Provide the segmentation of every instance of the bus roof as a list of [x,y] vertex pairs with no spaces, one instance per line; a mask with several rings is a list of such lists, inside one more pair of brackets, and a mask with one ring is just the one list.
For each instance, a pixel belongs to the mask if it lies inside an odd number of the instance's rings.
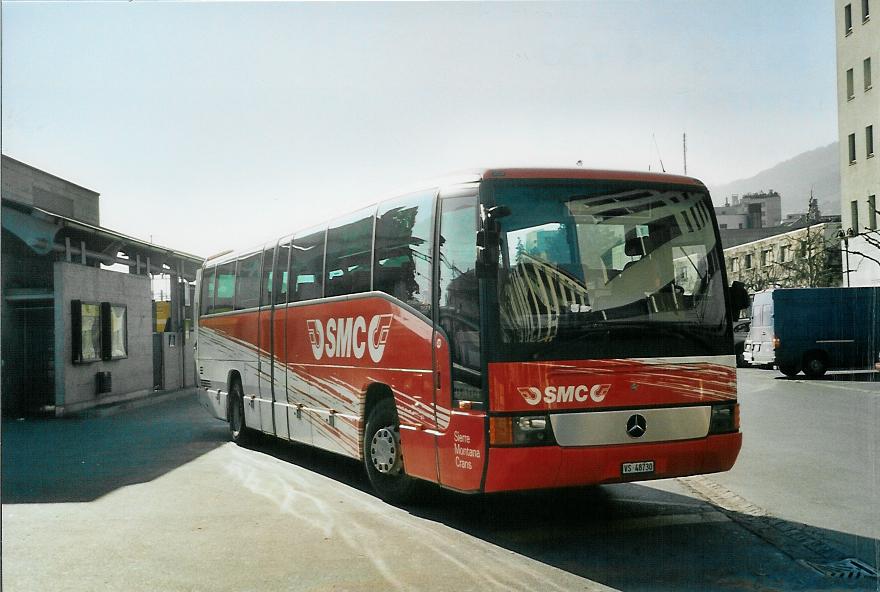
[[703,183],[697,179],[685,176],[663,173],[618,170],[571,168],[539,168],[504,167],[483,169],[479,174],[483,180],[503,178],[514,179],[577,179],[623,181],[648,182],[670,184],[691,185],[699,187],[705,187]]
[[[679,185],[689,185],[698,188],[705,188],[704,184],[698,179],[686,176],[663,173],[602,169],[538,167],[515,167],[505,167],[479,168],[455,172],[427,181],[417,187],[424,189],[478,182],[482,180],[515,179],[573,179],[640,182]],[[276,240],[270,240],[263,244],[221,253],[211,257],[205,262],[209,268],[257,253],[267,246],[274,244]],[[417,189],[413,188],[387,197],[391,198],[408,193]]]

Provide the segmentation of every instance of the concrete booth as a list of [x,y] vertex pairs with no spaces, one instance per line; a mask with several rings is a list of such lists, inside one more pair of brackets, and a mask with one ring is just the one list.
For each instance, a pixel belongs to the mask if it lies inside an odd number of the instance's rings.
[[[98,193],[2,155],[2,234],[0,270],[2,289],[2,411],[4,418],[43,414],[61,416],[112,403],[155,396],[195,384],[192,343],[190,339],[193,281],[203,259],[100,227]],[[154,281],[162,281],[167,301],[154,302]],[[164,313],[157,319],[157,305]]]

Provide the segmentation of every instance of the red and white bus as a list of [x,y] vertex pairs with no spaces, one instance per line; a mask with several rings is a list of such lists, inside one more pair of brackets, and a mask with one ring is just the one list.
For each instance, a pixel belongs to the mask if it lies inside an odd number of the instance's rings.
[[229,422],[233,441],[258,431],[362,460],[378,495],[393,502],[407,499],[422,480],[461,492],[493,492],[655,479],[729,470],[741,448],[731,310],[745,304],[739,289],[728,288],[716,221],[708,191],[699,180],[681,176],[628,172],[523,168],[485,170],[444,185],[401,196],[271,242],[258,249],[208,260],[199,274],[197,352],[201,403],[213,415]]

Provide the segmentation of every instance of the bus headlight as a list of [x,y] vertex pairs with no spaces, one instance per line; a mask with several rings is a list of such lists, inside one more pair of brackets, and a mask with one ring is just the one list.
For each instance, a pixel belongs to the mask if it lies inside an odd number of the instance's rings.
[[504,417],[490,417],[490,445],[497,446],[537,446],[554,444],[555,440],[553,436],[551,424],[547,416],[508,416]]
[[735,432],[739,430],[739,405],[735,403],[728,404],[716,405],[712,407],[710,423],[709,434],[718,434]]

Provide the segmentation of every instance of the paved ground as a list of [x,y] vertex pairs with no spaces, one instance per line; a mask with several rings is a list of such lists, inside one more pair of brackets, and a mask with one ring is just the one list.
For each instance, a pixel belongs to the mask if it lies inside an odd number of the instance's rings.
[[869,372],[832,372],[822,380],[790,379],[775,371],[746,369],[738,372],[744,442],[739,460],[731,472],[711,477],[717,482],[777,516],[822,530],[846,554],[880,565],[880,472],[880,374]]
[[[741,477],[733,473],[723,486],[711,479],[630,484],[560,492],[472,497],[439,493],[421,507],[394,508],[373,497],[358,463],[303,447],[267,442],[249,450],[228,443],[224,425],[206,416],[191,397],[104,418],[3,422],[2,589],[6,590],[587,590],[613,588],[627,590],[760,590],[876,589],[876,579],[846,580],[825,577],[799,563],[798,559],[835,559],[834,548],[812,545],[800,520],[752,515],[749,498],[731,489]],[[740,466],[747,466],[754,452],[745,447]],[[744,423],[754,404],[744,399]],[[760,494],[762,488],[744,488],[748,494]],[[705,500],[717,494],[717,505]],[[759,384],[770,376],[755,375]],[[771,471],[759,479],[773,479]]]

